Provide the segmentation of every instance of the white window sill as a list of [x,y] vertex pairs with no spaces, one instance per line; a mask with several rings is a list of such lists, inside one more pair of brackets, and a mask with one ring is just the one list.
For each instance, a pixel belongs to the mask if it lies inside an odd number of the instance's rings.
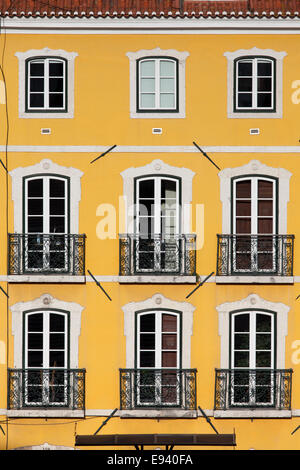
[[263,409],[249,409],[245,410],[237,409],[235,410],[214,410],[213,415],[214,418],[245,418],[249,419],[254,418],[292,418],[292,410],[285,410]]
[[142,283],[149,284],[194,284],[198,281],[196,276],[191,276],[169,275],[133,275],[131,276],[119,276],[119,283],[144,284]]
[[7,410],[6,414],[8,417],[41,418],[84,418],[85,414],[84,410],[79,410],[57,409],[24,409],[20,410]]
[[35,119],[60,119],[73,118],[74,116],[74,112],[51,112],[46,111],[42,112],[20,112],[19,115],[20,118]]
[[46,275],[42,275],[36,274],[38,275],[8,275],[8,282],[15,283],[86,283],[86,276],[62,275],[51,275],[53,274]]
[[239,118],[250,119],[267,119],[278,118],[282,118],[282,113],[280,112],[255,112],[257,111],[249,112],[242,112],[236,111],[238,112],[229,112],[228,114],[228,118],[233,118],[241,119]]
[[140,111],[142,112],[131,112],[130,115],[131,118],[142,119],[181,119],[186,117],[184,112],[159,112],[161,111],[153,112],[146,112]]
[[172,408],[170,409],[159,409],[155,410],[147,409],[149,410],[144,409],[134,410],[120,410],[119,414],[120,418],[174,418],[176,419],[181,418],[185,419],[190,418],[197,418],[197,410],[181,410]]
[[255,275],[247,276],[249,275],[235,276],[227,276],[216,276],[215,280],[217,284],[294,284],[294,276],[259,276]]

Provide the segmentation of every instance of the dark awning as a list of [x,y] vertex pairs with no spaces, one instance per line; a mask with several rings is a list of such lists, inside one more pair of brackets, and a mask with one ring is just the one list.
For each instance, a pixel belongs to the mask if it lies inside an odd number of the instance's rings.
[[121,434],[103,435],[99,435],[77,435],[75,441],[75,446],[138,446],[151,445],[182,446],[236,446],[236,438],[235,434]]

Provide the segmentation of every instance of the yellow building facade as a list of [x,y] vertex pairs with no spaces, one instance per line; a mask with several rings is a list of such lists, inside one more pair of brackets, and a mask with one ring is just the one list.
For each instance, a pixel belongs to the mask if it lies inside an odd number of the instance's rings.
[[[221,435],[234,435],[232,445],[218,445],[217,449],[297,450],[300,443],[300,371],[299,307],[300,259],[298,252],[299,117],[300,85],[299,19],[246,14],[226,19],[225,15],[201,13],[201,2],[195,2],[196,14],[189,4],[186,15],[131,14],[73,15],[57,13],[22,15],[22,1],[13,11],[2,1],[1,22],[1,176],[0,203],[2,208],[0,274],[1,283],[0,362],[0,449],[88,449],[79,438],[93,435],[108,417],[105,428],[95,435],[216,435],[205,416]],[[110,447],[107,442],[92,449],[133,449],[133,445]],[[242,2],[231,2],[229,10],[238,12]],[[215,445],[198,445],[192,449],[216,449]],[[175,449],[190,449],[181,439]],[[166,446],[150,440],[149,449]],[[212,11],[219,11],[212,1]]]

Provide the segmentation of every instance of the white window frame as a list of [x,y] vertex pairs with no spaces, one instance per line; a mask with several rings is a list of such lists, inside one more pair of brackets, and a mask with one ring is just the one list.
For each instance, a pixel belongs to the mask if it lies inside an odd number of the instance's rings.
[[[137,108],[138,112],[146,112],[151,111],[155,112],[159,111],[164,112],[170,111],[171,112],[175,112],[177,111],[178,79],[177,74],[178,76],[177,66],[178,62],[175,58],[167,57],[155,57],[151,58],[147,57],[148,58],[143,58],[138,61],[138,90],[137,97],[138,101]],[[174,64],[174,77],[166,77],[174,79],[174,92],[170,94],[174,94],[174,106],[170,108],[165,108],[161,107],[160,102],[161,89],[160,88],[160,81],[161,77],[160,72],[160,64],[163,60]],[[154,61],[154,77],[150,77],[154,79],[154,92],[142,92],[142,79],[147,77],[142,76],[141,71],[141,64],[150,61]],[[146,93],[155,94],[155,103],[154,107],[147,108],[141,106],[141,95]]]
[[79,203],[81,199],[81,178],[83,174],[80,170],[70,167],[64,167],[53,162],[49,159],[44,159],[32,166],[23,167],[19,167],[12,170],[9,173],[12,179],[12,199],[14,202],[14,233],[23,233],[23,205],[23,200],[22,196],[23,192],[23,181],[24,177],[47,176],[53,176],[69,178],[70,182],[70,191],[69,208],[70,220],[69,225],[71,234],[78,234],[79,226]]
[[70,342],[69,347],[70,369],[78,369],[79,357],[78,344],[81,327],[81,314],[84,307],[74,302],[66,302],[57,299],[47,293],[36,299],[26,302],[19,302],[11,306],[10,309],[12,313],[12,334],[14,337],[14,368],[22,369],[23,365],[23,313],[28,311],[49,310],[56,310],[66,312],[70,312],[70,327],[69,334]]
[[[220,337],[220,358],[219,369],[230,369],[231,366],[229,356],[231,332],[230,327],[230,318],[233,311],[242,311],[253,310],[276,312],[276,328],[274,340],[274,344],[276,351],[276,369],[285,369],[286,351],[286,337],[288,333],[288,315],[290,307],[280,302],[272,302],[265,299],[256,294],[251,294],[245,298],[232,302],[226,302],[215,307],[218,313],[218,333]],[[253,410],[249,409],[241,410],[231,410],[214,410],[214,416],[219,418],[238,417],[244,418],[267,417],[291,417],[291,410],[273,410],[259,409]]]
[[[180,328],[180,312],[169,311],[157,309],[143,312],[137,312],[136,350],[136,363],[137,369],[148,370],[146,369],[153,370],[158,369],[175,370],[180,369],[181,352],[180,345],[181,347]],[[155,329],[154,333],[155,339],[155,348],[154,352],[155,356],[155,365],[152,367],[145,367],[140,365],[140,354],[141,350],[140,345],[140,323],[141,317],[150,314],[155,314]],[[162,314],[167,314],[176,317],[176,334],[177,339],[176,358],[176,367],[162,367],[162,335],[164,334],[162,330]],[[139,393],[140,377],[139,373],[137,373],[137,404],[146,406],[153,405],[162,406],[161,399],[161,388],[168,386],[160,383],[158,388],[158,384],[157,380],[161,380],[161,376],[155,375],[153,388],[155,385],[155,403],[151,402],[141,402]],[[171,405],[177,406],[180,402],[180,397],[178,393],[176,403],[172,402]],[[163,406],[167,406],[171,403],[164,403]],[[175,332],[170,332],[170,334],[174,334]]]
[[[186,103],[185,68],[186,60],[189,55],[189,52],[181,52],[173,49],[163,50],[159,48],[149,50],[140,50],[136,52],[129,52],[126,54],[130,62],[130,117],[133,118],[149,119],[158,118],[162,119],[169,118],[185,118],[186,114]],[[137,89],[138,65],[141,59],[148,59],[146,58],[165,59],[177,59],[177,65],[176,92],[178,97],[177,110],[170,112],[164,112],[162,107],[155,111],[151,112],[147,110],[138,110],[137,95]]]
[[[244,49],[240,49],[233,52],[225,52],[224,55],[227,59],[227,114],[228,118],[268,118],[266,119],[275,118],[282,118],[283,112],[282,104],[283,84],[283,60],[287,53],[285,52],[278,52],[271,49],[261,49],[254,47],[251,49],[246,50]],[[258,111],[259,108],[248,111],[235,110],[234,107],[235,98],[234,93],[235,88],[234,81],[236,76],[235,69],[236,60],[238,59],[249,58],[250,56],[254,58],[259,57],[269,58],[274,60],[274,68],[276,82],[273,99],[275,99],[276,107],[275,111]]]
[[[16,52],[15,55],[19,61],[19,118],[60,118],[74,118],[74,77],[75,59],[78,54],[75,52],[68,52],[64,50],[55,50],[47,48],[38,50],[33,49],[23,52]],[[66,110],[54,111],[49,112],[49,108],[38,111],[35,111],[34,108],[26,110],[26,95],[28,88],[28,83],[25,78],[27,73],[26,68],[29,60],[40,59],[49,59],[51,58],[62,59],[65,63],[65,84],[66,82],[65,95],[67,98],[65,105]]]
[[[66,96],[67,86],[66,88],[67,80],[67,63],[64,59],[56,57],[42,57],[38,58],[31,58],[26,61],[26,72],[27,82],[26,95],[27,103],[26,112],[53,112],[57,111],[62,112],[67,112],[67,105]],[[49,65],[51,61],[55,61],[63,64],[63,92],[55,92],[63,95],[63,105],[60,107],[50,107],[49,99],[50,97],[49,83],[50,79],[49,70]],[[34,62],[41,63],[45,64],[44,65],[44,75],[36,78],[44,78],[44,92],[30,92],[31,77],[30,72],[30,64]],[[30,94],[40,94],[42,93],[44,96],[44,106],[40,107],[30,107]]]
[[[30,369],[30,371],[47,369],[43,372],[42,383],[42,391],[43,397],[41,403],[38,402],[34,403],[27,400],[27,389],[24,390],[24,399],[26,404],[34,406],[38,404],[47,404],[50,406],[49,399],[49,392],[50,378],[51,374],[50,370],[68,369],[69,345],[69,337],[68,312],[64,312],[53,309],[49,310],[41,309],[33,311],[25,312],[24,319],[24,363],[25,375],[29,374],[25,384],[30,385],[30,373],[26,370]],[[37,333],[43,335],[43,367],[36,367],[28,366],[28,320],[31,315],[35,315],[38,314],[43,314],[43,331]],[[50,367],[49,363],[50,337],[51,330],[50,329],[50,314],[55,314],[64,316],[65,321],[64,342],[64,367]],[[52,402],[51,406],[66,404],[67,396],[66,394],[67,390],[68,375],[64,374],[64,384],[57,385],[64,388],[64,402]],[[34,332],[30,332],[30,334],[34,334]]]

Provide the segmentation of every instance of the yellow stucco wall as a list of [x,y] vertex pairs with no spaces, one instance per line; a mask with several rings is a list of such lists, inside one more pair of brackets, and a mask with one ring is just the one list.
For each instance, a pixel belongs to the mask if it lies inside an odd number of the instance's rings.
[[[97,235],[97,224],[103,219],[96,214],[98,206],[107,202],[117,211],[116,233],[119,232],[119,198],[123,193],[123,181],[120,173],[131,166],[138,167],[159,159],[172,166],[189,168],[194,172],[191,234],[196,232],[196,204],[204,206],[204,225],[198,227],[200,237],[204,234],[204,245],[197,253],[197,274],[205,276],[216,270],[217,233],[222,233],[222,210],[218,170],[198,152],[144,152],[142,146],[192,146],[194,141],[203,146],[299,146],[299,107],[292,102],[293,81],[300,79],[300,54],[297,35],[279,34],[259,35],[201,34],[139,35],[7,34],[4,61],[10,129],[9,146],[62,146],[62,152],[18,151],[1,152],[1,158],[8,170],[33,165],[45,158],[65,167],[73,167],[82,171],[79,213],[79,233],[87,234],[86,267],[96,276],[117,276],[119,268],[119,238],[100,240]],[[86,410],[108,410],[119,408],[119,368],[126,367],[123,305],[133,301],[143,301],[158,292],[170,299],[183,302],[195,285],[121,285],[117,282],[102,282],[112,299],[111,303],[93,282],[82,284],[24,284],[1,281],[0,285],[9,293],[8,306],[35,299],[47,292],[57,299],[84,305],[79,342],[79,368],[86,368]],[[299,338],[300,325],[299,282],[292,285],[219,285],[208,282],[187,300],[195,306],[191,347],[191,367],[197,369],[197,402],[203,409],[212,410],[214,405],[214,370],[220,363],[217,305],[243,299],[253,292],[271,302],[281,302],[291,307],[288,316],[288,334],[286,338],[285,369],[293,368],[292,410],[300,410],[299,392],[300,386],[299,364],[295,359],[295,343]],[[126,52],[157,48],[190,52],[186,62],[186,119],[131,119],[129,112],[129,61]],[[75,62],[75,111],[73,119],[19,119],[18,114],[18,60],[14,53],[45,48],[78,52]],[[253,47],[287,52],[283,62],[283,119],[227,119],[227,61],[224,52]],[[11,313],[7,311],[6,296],[0,292],[0,409],[3,413],[0,422],[7,435],[0,434],[0,450],[47,443],[74,447],[74,434],[93,434],[105,417],[89,415],[84,419],[59,418],[47,419],[20,418],[6,421],[7,391],[7,367],[14,367],[14,339],[11,329]],[[237,449],[297,449],[300,444],[300,433],[290,434],[300,423],[300,414],[292,419],[221,419],[212,421],[220,433],[237,433]],[[300,276],[300,261],[297,244],[300,223],[298,215],[299,154],[284,152],[225,152],[208,153],[221,169],[242,166],[254,159],[274,168],[280,167],[292,172],[287,219],[287,232],[295,235],[294,275]],[[212,431],[205,419],[129,419],[111,418],[103,433],[207,433]],[[1,242],[0,277],[7,274],[7,243],[6,230],[13,232],[14,206],[11,197],[11,180],[0,167]],[[112,152],[94,163],[90,163],[100,152],[66,151],[66,146],[140,146],[137,152]],[[0,145],[6,145],[5,104],[0,96]],[[162,127],[163,135],[152,135],[152,127]],[[249,128],[260,128],[260,135],[249,135]],[[41,135],[42,127],[51,128],[51,135]],[[8,196],[8,224],[6,228],[6,189]]]

